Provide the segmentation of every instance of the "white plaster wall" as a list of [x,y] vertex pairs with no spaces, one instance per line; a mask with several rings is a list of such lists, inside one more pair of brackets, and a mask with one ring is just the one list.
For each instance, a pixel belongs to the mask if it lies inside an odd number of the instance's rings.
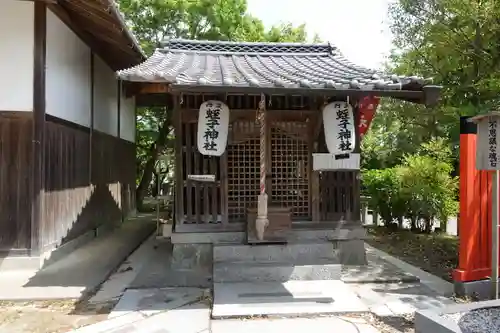
[[46,71],[46,113],[59,118],[79,124],[86,127],[90,127],[91,117],[91,54],[90,48],[73,33],[74,32],[54,14],[50,10],[47,13],[47,48]]
[[33,86],[34,40],[34,3],[27,1],[1,0],[0,11],[0,71],[2,78],[0,81],[0,110],[7,111],[33,111]]
[[105,62],[97,56],[94,56],[94,129],[114,136],[118,136],[118,85],[115,72],[109,68]]
[[123,93],[121,97],[120,120],[120,138],[131,142],[135,142],[136,129],[135,124],[135,97],[129,98],[125,98]]

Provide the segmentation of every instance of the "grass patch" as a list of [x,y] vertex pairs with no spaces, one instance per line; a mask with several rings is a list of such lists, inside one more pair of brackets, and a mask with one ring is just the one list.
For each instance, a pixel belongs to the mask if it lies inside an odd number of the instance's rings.
[[458,237],[444,234],[419,234],[406,230],[391,231],[384,227],[367,227],[368,238],[366,242],[374,247],[422,269],[423,270],[446,280],[452,282],[452,270],[456,268],[458,263]]

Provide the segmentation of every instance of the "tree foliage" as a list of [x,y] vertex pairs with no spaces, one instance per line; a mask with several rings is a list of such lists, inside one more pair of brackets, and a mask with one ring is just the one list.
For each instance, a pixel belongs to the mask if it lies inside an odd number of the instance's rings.
[[297,27],[285,23],[279,26],[273,26],[267,32],[261,20],[248,13],[246,0],[120,0],[120,8],[124,13],[132,29],[146,51],[150,53],[155,48],[160,47],[163,40],[171,38],[179,38],[205,40],[250,41],[297,42],[305,41],[307,37],[305,24]]
[[427,78],[432,77],[435,84],[444,86],[441,103],[437,107],[428,108],[400,101],[383,100],[371,131],[367,136],[363,144],[366,154],[364,159],[365,167],[390,167],[402,163],[403,152],[414,153],[421,144],[434,138],[443,137],[449,142],[455,160],[453,164],[457,166],[459,134],[459,117],[463,115],[474,115],[498,108],[500,100],[500,49],[498,45],[500,38],[500,2],[496,0],[398,0],[391,4],[389,11],[390,26],[393,37],[394,50],[387,65],[387,70],[406,75],[419,75]]
[[363,171],[363,182],[365,194],[370,195],[370,205],[378,211],[386,226],[390,226],[396,219],[401,226],[404,217],[412,220],[412,228],[428,232],[432,231],[434,220],[444,221],[444,228],[449,217],[457,213],[458,207],[456,193],[458,182],[457,178],[451,176],[452,166],[452,152],[444,139],[434,139],[421,145],[415,154],[404,154],[401,164],[388,168],[368,170]]

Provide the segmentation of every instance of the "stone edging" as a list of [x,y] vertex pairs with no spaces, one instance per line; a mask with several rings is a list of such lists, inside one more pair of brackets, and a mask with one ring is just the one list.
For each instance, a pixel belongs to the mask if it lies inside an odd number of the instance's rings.
[[421,269],[401,260],[390,255],[385,252],[375,248],[365,242],[365,248],[371,251],[383,259],[392,264],[398,268],[415,276],[419,278],[420,282],[438,294],[445,297],[449,297],[453,296],[454,292],[454,288],[453,284],[442,279]]

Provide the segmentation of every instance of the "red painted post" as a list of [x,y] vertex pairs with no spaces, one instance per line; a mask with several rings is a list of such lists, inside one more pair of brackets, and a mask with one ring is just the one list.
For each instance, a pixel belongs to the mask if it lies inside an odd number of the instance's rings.
[[462,117],[460,127],[460,190],[460,202],[458,227],[460,231],[459,238],[459,260],[458,267],[453,272],[453,281],[460,283],[487,279],[491,272],[490,254],[491,244],[491,174],[486,171],[477,171],[476,166],[476,139],[477,126],[467,121],[468,117]]

